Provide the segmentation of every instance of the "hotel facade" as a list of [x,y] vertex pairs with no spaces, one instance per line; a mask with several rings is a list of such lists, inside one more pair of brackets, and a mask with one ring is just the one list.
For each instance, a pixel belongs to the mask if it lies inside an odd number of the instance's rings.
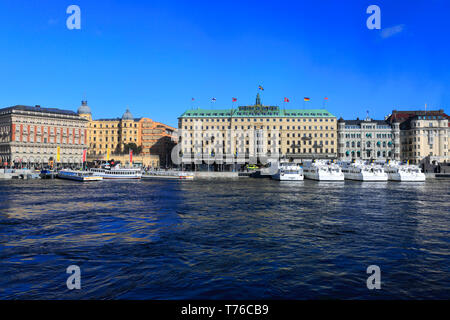
[[263,106],[258,93],[254,106],[240,106],[235,109],[198,109],[188,110],[179,117],[178,132],[180,138],[178,147],[183,163],[187,164],[207,162],[226,163],[263,163],[267,157],[293,159],[327,158],[332,159],[337,158],[337,124],[336,117],[324,109],[285,109],[278,106]]
[[2,166],[29,167],[42,167],[53,163],[64,166],[75,165],[82,165],[83,150],[86,149],[87,139],[87,129],[88,121],[72,111],[53,108],[42,108],[39,106],[29,106],[17,105],[11,107],[0,109],[0,153]]
[[82,117],[88,121],[87,129],[88,160],[105,160],[113,159],[128,163],[128,156],[124,154],[125,145],[133,143],[140,148],[141,152],[133,155],[134,159],[133,163],[138,163],[144,166],[158,167],[170,165],[170,153],[176,142],[174,137],[176,129],[172,127],[153,120],[149,118],[134,118],[131,112],[127,109],[121,118],[113,118],[93,120],[91,110],[86,101],[83,101],[77,112]]

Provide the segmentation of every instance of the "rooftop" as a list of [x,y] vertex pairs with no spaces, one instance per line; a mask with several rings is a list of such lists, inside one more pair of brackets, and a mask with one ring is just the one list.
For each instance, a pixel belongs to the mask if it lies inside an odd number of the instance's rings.
[[15,110],[20,111],[26,111],[44,113],[62,114],[65,115],[78,116],[76,112],[70,110],[66,110],[55,108],[43,108],[37,105],[35,106],[16,105],[9,107],[0,109],[0,113],[3,113]]
[[387,125],[391,125],[390,124],[387,120],[375,120],[370,118],[368,119],[363,119],[349,120],[345,120],[341,118],[338,122],[345,123],[345,125],[356,125],[360,126],[360,125],[365,123],[368,124]]
[[324,109],[281,109],[277,106],[241,106],[237,109],[202,109],[186,110],[179,118],[189,118],[193,117],[206,118],[226,117],[227,118],[231,117],[235,118],[244,117],[291,117],[289,118],[298,117],[334,117],[334,115]]

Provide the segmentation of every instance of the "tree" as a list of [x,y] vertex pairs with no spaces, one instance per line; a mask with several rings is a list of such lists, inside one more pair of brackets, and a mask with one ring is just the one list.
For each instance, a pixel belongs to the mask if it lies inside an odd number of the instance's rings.
[[122,152],[122,144],[120,143],[118,143],[115,149],[114,153],[117,154],[121,154]]
[[124,153],[129,153],[130,148],[133,152],[133,154],[138,155],[141,153],[143,148],[141,144],[141,146],[137,146],[134,142],[130,142],[132,143],[124,144]]

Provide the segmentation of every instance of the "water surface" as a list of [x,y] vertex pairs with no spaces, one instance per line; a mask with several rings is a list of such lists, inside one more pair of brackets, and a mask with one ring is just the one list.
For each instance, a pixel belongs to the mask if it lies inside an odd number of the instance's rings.
[[[315,298],[372,299],[450,298],[450,213],[449,180],[429,180],[425,183],[315,182],[281,182],[264,179],[244,179],[239,180],[183,181],[108,181],[85,183],[61,180],[0,181],[0,299],[9,299],[311,299]],[[368,290],[366,286],[366,267],[377,264],[381,269],[382,290]],[[66,268],[73,263],[81,268],[81,290],[71,290],[66,288]]]

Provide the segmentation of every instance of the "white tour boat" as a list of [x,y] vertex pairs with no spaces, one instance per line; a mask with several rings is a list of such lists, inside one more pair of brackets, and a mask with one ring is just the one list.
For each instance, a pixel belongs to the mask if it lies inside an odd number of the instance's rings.
[[385,164],[384,169],[388,176],[389,180],[393,181],[412,182],[422,182],[426,180],[425,175],[419,167],[415,165],[403,164],[395,162]]
[[60,172],[59,170],[57,177],[62,179],[66,179],[80,181],[100,181],[104,178],[98,175],[97,176],[94,172],[86,171],[66,170],[61,170]]
[[158,170],[156,171],[150,171],[142,175],[142,179],[146,179],[165,180],[165,179],[170,180],[194,180],[194,174],[189,172],[175,171],[162,171]]
[[380,165],[372,164],[367,164],[360,160],[350,163],[344,163],[341,165],[342,171],[344,174],[345,179],[349,180],[366,181],[388,181],[388,176],[384,170]]
[[271,176],[272,178],[273,179],[281,181],[300,181],[304,180],[303,171],[300,165],[301,164],[296,163],[282,162],[278,164],[278,168],[276,173]]
[[325,160],[313,160],[315,161],[305,162],[303,168],[303,173],[305,178],[314,180],[325,181],[344,181],[344,175],[339,166],[335,163]]
[[137,168],[121,168],[120,165],[116,165],[116,166],[112,168],[108,166],[104,166],[103,168],[91,168],[90,171],[100,176],[104,179],[141,179],[142,175],[141,169]]

